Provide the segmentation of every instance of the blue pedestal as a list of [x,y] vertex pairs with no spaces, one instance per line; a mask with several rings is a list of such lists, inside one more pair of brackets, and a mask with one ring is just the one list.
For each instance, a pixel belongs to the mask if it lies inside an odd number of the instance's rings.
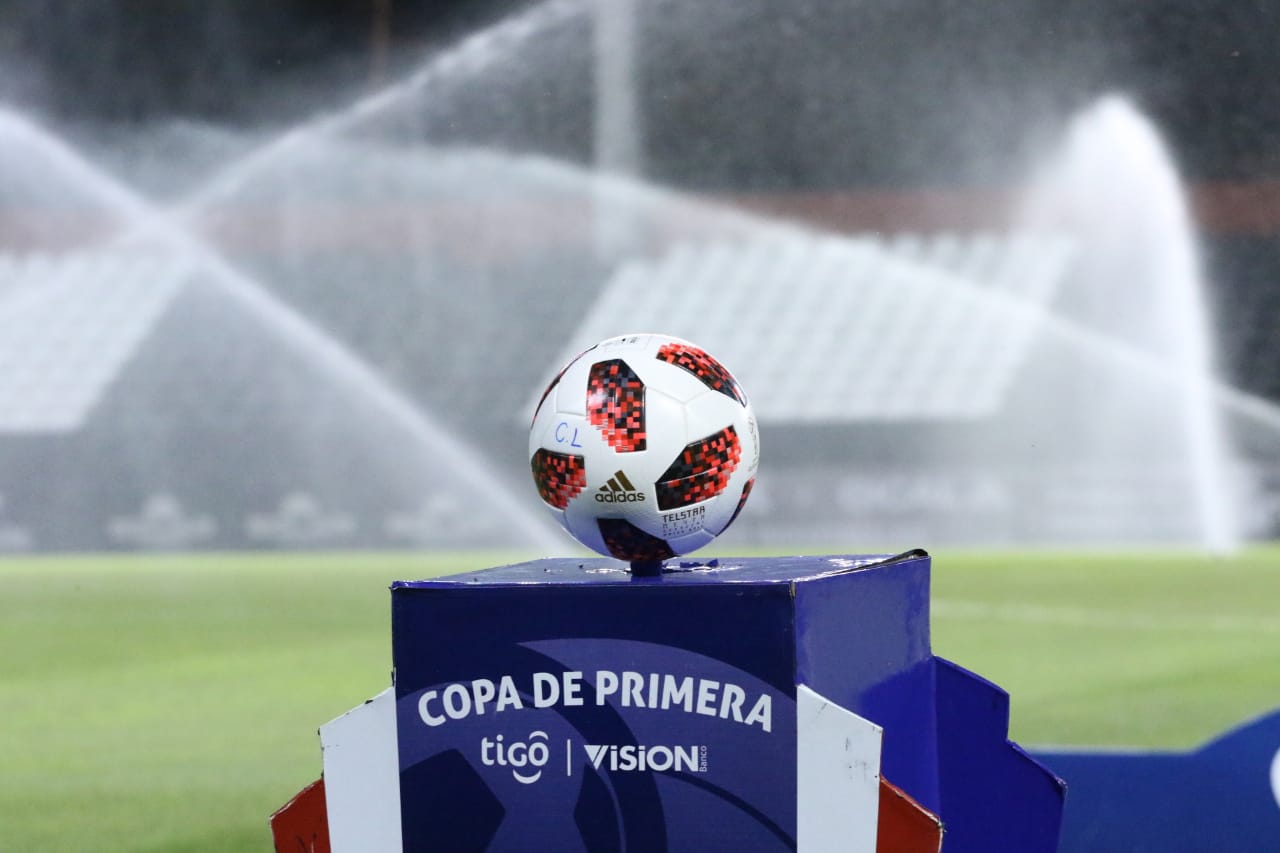
[[393,651],[404,849],[511,849],[688,851],[797,849],[797,684],[883,727],[881,774],[943,820],[947,851],[1056,851],[1063,796],[1061,782],[1007,740],[1008,698],[1000,689],[931,654],[929,632],[929,556],[917,551],[894,557],[818,557],[727,559],[637,579],[608,560],[543,560],[429,581],[395,583],[392,589]]

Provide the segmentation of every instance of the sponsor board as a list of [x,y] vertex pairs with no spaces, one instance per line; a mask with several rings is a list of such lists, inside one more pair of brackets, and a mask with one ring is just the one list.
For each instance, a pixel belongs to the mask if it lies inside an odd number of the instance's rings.
[[[665,820],[695,821],[690,803],[710,797],[700,810],[717,814],[715,823],[730,828],[747,821],[743,842],[762,833],[775,841],[795,838],[795,805],[774,797],[777,776],[795,774],[794,689],[781,689],[742,669],[698,653],[668,645],[631,640],[586,637],[528,641],[515,645],[509,671],[399,691],[397,710],[402,790],[406,801],[435,799],[446,754],[456,755],[452,771],[481,803],[501,804],[503,819],[486,842],[492,849],[508,849],[520,835],[536,831],[547,849],[568,849],[581,842],[583,830],[574,815],[590,811],[611,833],[628,832],[649,850],[654,826]],[[477,837],[439,836],[442,826],[432,827],[430,843],[469,844]],[[528,670],[516,663],[522,658],[542,665]],[[628,668],[607,668],[603,662],[627,661]],[[423,837],[406,824],[406,841]]]

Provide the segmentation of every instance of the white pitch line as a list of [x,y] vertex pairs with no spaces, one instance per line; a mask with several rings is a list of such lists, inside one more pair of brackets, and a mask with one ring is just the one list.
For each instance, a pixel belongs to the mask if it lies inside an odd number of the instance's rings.
[[1175,616],[1162,616],[1148,612],[1107,610],[1015,603],[992,604],[984,602],[934,598],[931,613],[939,618],[972,621],[986,620],[1120,630],[1228,633],[1280,635],[1280,619],[1209,614],[1197,617]]

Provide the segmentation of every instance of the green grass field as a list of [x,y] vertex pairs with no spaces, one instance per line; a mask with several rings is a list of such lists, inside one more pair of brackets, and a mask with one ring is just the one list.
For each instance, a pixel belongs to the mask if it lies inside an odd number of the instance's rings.
[[[267,816],[321,772],[317,727],[390,684],[389,585],[393,579],[424,577],[509,562],[519,555],[385,555],[381,554],[41,558],[0,560],[0,851],[238,851],[271,849]],[[933,554],[934,650],[1000,684],[1012,693],[1012,736],[1024,744],[1124,744],[1179,748],[1193,745],[1280,702],[1280,548],[1259,548],[1228,560],[1178,554],[985,554],[941,551]]]

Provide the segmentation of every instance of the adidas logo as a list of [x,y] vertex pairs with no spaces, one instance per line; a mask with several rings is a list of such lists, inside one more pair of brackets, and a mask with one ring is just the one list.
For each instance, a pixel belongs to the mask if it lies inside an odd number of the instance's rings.
[[618,470],[595,494],[596,501],[604,503],[641,502],[645,500],[645,494],[637,490],[622,470]]

